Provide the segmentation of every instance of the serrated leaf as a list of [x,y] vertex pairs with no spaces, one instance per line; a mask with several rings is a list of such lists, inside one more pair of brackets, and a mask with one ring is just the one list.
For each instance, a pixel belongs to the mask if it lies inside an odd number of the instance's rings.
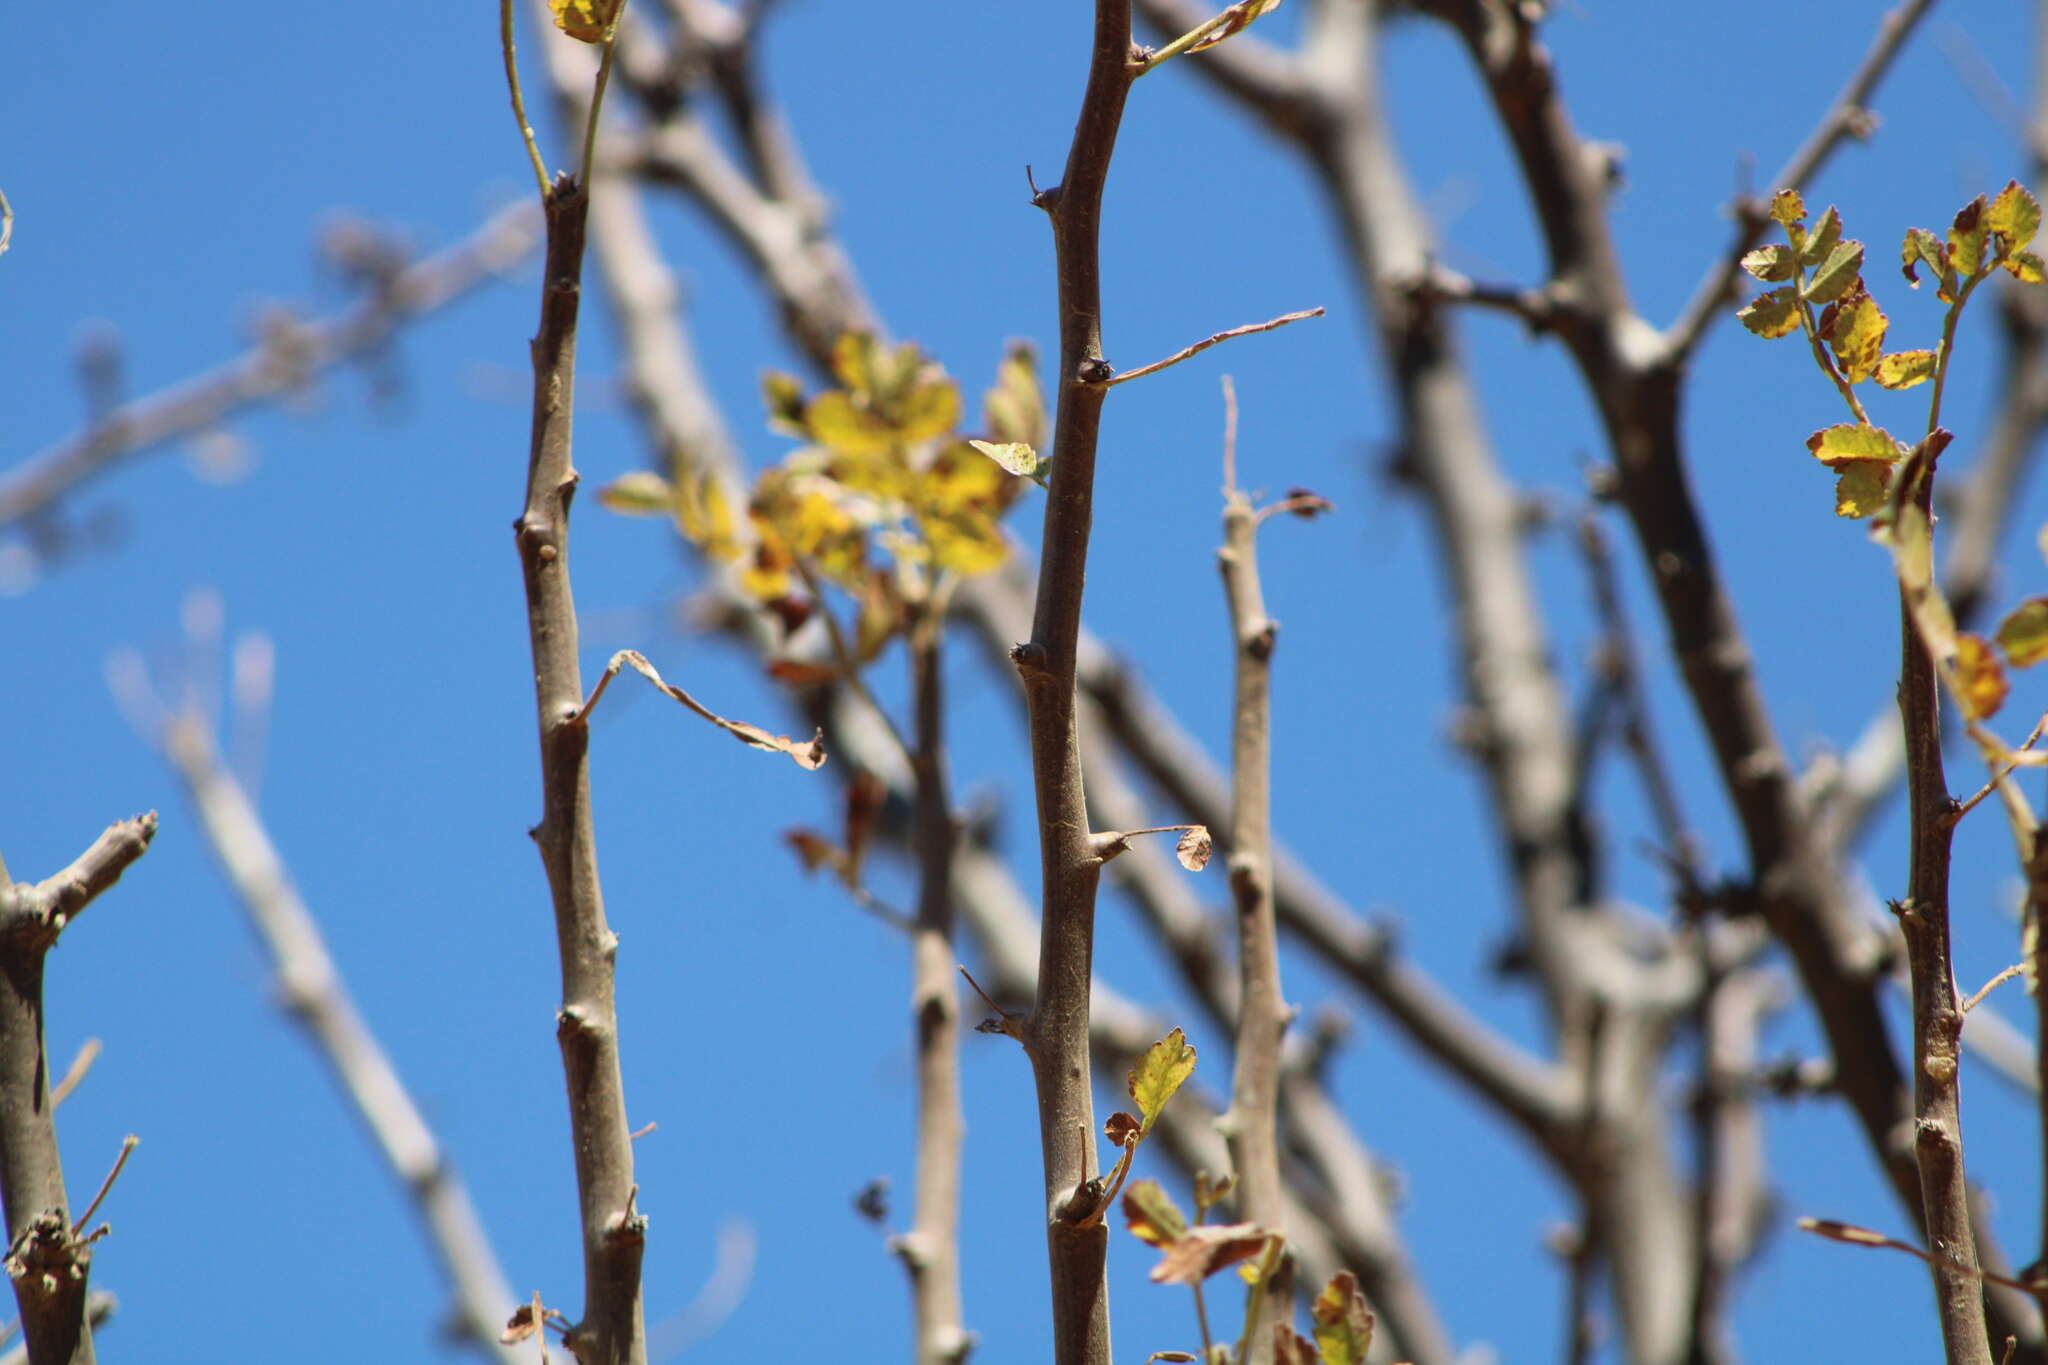
[[1374,1317],[1367,1308],[1355,1275],[1348,1270],[1338,1272],[1317,1296],[1311,1310],[1315,1342],[1322,1365],[1365,1365],[1373,1337]]
[[1987,217],[1987,227],[2003,239],[2003,252],[2007,254],[2025,249],[2032,241],[2041,223],[2041,208],[2035,197],[2015,180],[2009,182],[1991,203]]
[[1807,439],[1806,446],[1817,459],[1832,466],[1840,462],[1877,460],[1890,464],[1902,458],[1905,452],[1890,434],[1882,428],[1859,424],[1841,424],[1818,430]]
[[1780,338],[1799,328],[1800,320],[1796,290],[1789,286],[1764,292],[1738,311],[1737,317],[1747,329],[1760,336],[1769,339]]
[[1141,1240],[1158,1247],[1168,1247],[1185,1235],[1188,1228],[1187,1220],[1169,1195],[1155,1180],[1134,1181],[1126,1187],[1122,1202],[1130,1231]]
[[1210,859],[1213,849],[1213,841],[1209,830],[1204,826],[1196,825],[1183,832],[1176,846],[1176,857],[1185,870],[1201,871]]
[[1947,270],[1946,249],[1931,231],[1919,228],[1909,228],[1903,237],[1901,249],[1901,262],[1902,274],[1911,287],[1917,288],[1919,284],[1916,267],[1923,264],[1929,267],[1938,283],[1943,280]]
[[1870,460],[1849,460],[1832,466],[1838,474],[1835,511],[1838,517],[1853,519],[1867,518],[1883,510],[1887,499],[1892,466],[1882,461]]
[[1769,208],[1770,217],[1788,229],[1804,219],[1806,211],[1801,195],[1794,189],[1782,189],[1774,195]]
[[1197,1058],[1196,1050],[1187,1044],[1182,1030],[1176,1027],[1163,1039],[1153,1045],[1131,1070],[1127,1078],[1128,1093],[1139,1108],[1144,1131],[1148,1133],[1164,1106],[1193,1072]]
[[601,488],[598,493],[599,503],[609,510],[626,515],[671,514],[675,509],[675,490],[666,478],[654,472],[642,470],[628,472]]
[[2048,269],[2044,269],[2042,258],[2031,251],[2015,251],[2001,263],[2021,283],[2038,284],[2048,281]]
[[1263,1253],[1277,1234],[1249,1223],[1228,1225],[1207,1225],[1191,1228],[1165,1248],[1161,1261],[1149,1272],[1152,1282],[1197,1285],[1219,1271]]
[[1881,357],[1888,321],[1878,304],[1865,290],[1854,290],[1835,306],[1833,324],[1827,336],[1846,380],[1853,384],[1868,378],[1873,374]]
[[1249,26],[1255,19],[1278,8],[1282,0],[1240,0],[1217,15],[1222,22],[1220,26],[1198,43],[1185,50],[1189,53],[1198,53],[1216,45]]
[[1863,243],[1847,240],[1835,246],[1821,267],[1815,271],[1807,287],[1806,298],[1813,304],[1825,304],[1833,301],[1849,291],[1859,281],[1864,255]]
[[1937,355],[1933,350],[1909,350],[1882,356],[1875,373],[1876,381],[1886,389],[1901,390],[1913,387],[1931,378],[1935,370]]
[[1957,212],[1948,235],[1950,265],[1959,276],[1966,278],[1976,274],[1983,268],[1989,243],[1989,229],[1986,221],[1988,206],[1984,197],[1980,195]]
[[1775,244],[1758,248],[1747,253],[1741,260],[1741,268],[1761,281],[1776,283],[1792,279],[1797,272],[1801,257],[1787,245]]
[[971,438],[967,443],[1013,476],[1029,478],[1043,486],[1050,462],[1041,458],[1031,445],[1023,442],[994,443]]
[[624,0],[548,0],[556,27],[571,38],[587,43],[602,43],[609,26],[615,21]]
[[2014,667],[2027,668],[2048,659],[2048,597],[2035,597],[2021,604],[2006,615],[1996,629],[1995,639]]
[[1825,260],[1834,250],[1840,238],[1841,220],[1837,209],[1831,205],[1823,214],[1814,227],[1800,254],[1801,263],[1810,268]]
[[2010,689],[2004,670],[1990,644],[1979,635],[1965,632],[1957,636],[1954,667],[1957,690],[1966,716],[1979,721],[1992,718],[2002,706]]

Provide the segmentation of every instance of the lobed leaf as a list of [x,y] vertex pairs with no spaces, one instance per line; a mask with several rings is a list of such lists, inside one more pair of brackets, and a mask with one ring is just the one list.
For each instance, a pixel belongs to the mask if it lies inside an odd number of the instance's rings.
[[1764,338],[1775,339],[1789,334],[1801,325],[1796,289],[1788,286],[1764,292],[1737,312],[1738,318],[1747,329]]
[[1793,189],[1782,189],[1774,195],[1769,208],[1769,216],[1788,230],[1802,222],[1806,212],[1801,194]]
[[1196,1068],[1196,1049],[1187,1044],[1182,1030],[1176,1027],[1165,1038],[1154,1044],[1132,1068],[1127,1078],[1127,1088],[1141,1115],[1143,1130],[1148,1133],[1163,1108]]
[[1880,360],[1875,373],[1876,381],[1886,389],[1901,390],[1913,387],[1931,378],[1935,372],[1937,356],[1933,350],[1910,350],[1885,355]]
[[1995,632],[1996,641],[2014,668],[2028,668],[2048,658],[2048,597],[2035,597],[2013,609],[2000,623]]
[[1337,1273],[1317,1296],[1311,1309],[1315,1342],[1322,1365],[1365,1365],[1372,1341],[1375,1322],[1353,1273],[1346,1270]]

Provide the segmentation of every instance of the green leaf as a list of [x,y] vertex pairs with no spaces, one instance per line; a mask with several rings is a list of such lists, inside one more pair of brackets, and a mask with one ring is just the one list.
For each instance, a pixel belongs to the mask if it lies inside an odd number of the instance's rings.
[[2015,608],[2001,621],[1995,632],[1996,640],[2013,666],[2019,668],[2030,667],[2048,658],[2048,597],[2035,597]]
[[1987,217],[1988,204],[1981,194],[1957,212],[1948,235],[1950,250],[1949,261],[1958,276],[1965,278],[1975,275],[1984,268],[1989,240]]
[[1355,1276],[1349,1270],[1338,1272],[1317,1296],[1312,1306],[1315,1342],[1322,1365],[1365,1365],[1373,1337],[1374,1318],[1367,1308]]
[[967,443],[1014,476],[1031,478],[1043,487],[1046,482],[1051,461],[1041,458],[1029,444],[1023,442],[993,443],[971,438]]
[[1911,350],[1884,355],[1881,359],[1875,373],[1876,381],[1886,389],[1901,390],[1913,387],[1931,378],[1935,372],[1936,352],[1929,350]]
[[1812,434],[1806,442],[1807,448],[1818,459],[1831,466],[1848,461],[1881,461],[1888,466],[1903,457],[1904,451],[1896,440],[1885,429],[1859,424],[1842,424],[1822,429]]
[[1902,274],[1911,287],[1917,288],[1920,282],[1915,268],[1924,263],[1930,270],[1939,284],[1946,280],[1948,269],[1946,249],[1931,231],[1919,228],[1909,228],[1904,236],[1901,248]]
[[651,471],[642,470],[626,473],[598,491],[599,503],[609,510],[628,515],[669,515],[676,507],[675,491],[667,479]]
[[1790,280],[1796,275],[1800,262],[1800,255],[1787,245],[1777,244],[1762,247],[1747,253],[1740,262],[1742,268],[1758,280],[1775,283]]
[[2005,255],[2022,250],[2030,245],[2041,223],[2041,209],[2037,200],[2016,181],[2010,181],[1991,203],[1987,217],[1988,229],[2003,238],[2001,255]]
[[1192,1073],[1196,1064],[1196,1050],[1186,1043],[1183,1031],[1176,1027],[1165,1038],[1154,1044],[1131,1070],[1127,1079],[1128,1092],[1139,1109],[1145,1131],[1149,1133],[1160,1111]]
[[1802,264],[1810,268],[1825,260],[1833,251],[1840,238],[1841,228],[1841,218],[1835,207],[1831,205],[1818,221],[1800,254]]
[[1837,516],[1852,519],[1867,518],[1882,510],[1887,500],[1892,466],[1882,461],[1872,460],[1850,460],[1833,466],[1838,474],[1835,511]]
[[1863,243],[1848,240],[1834,247],[1823,265],[1815,272],[1806,289],[1806,298],[1813,304],[1826,304],[1840,297],[1859,281],[1864,257]]
[[1126,1187],[1122,1202],[1130,1231],[1141,1240],[1158,1247],[1165,1248],[1180,1240],[1188,1230],[1187,1220],[1167,1192],[1155,1180],[1134,1181]]
[[1832,309],[1834,315],[1826,333],[1846,380],[1853,384],[1872,377],[1882,356],[1882,346],[1889,322],[1875,300],[1865,291],[1858,290],[1851,293]]
[[1799,328],[1800,320],[1796,291],[1788,285],[1762,294],[1738,311],[1737,316],[1747,329],[1764,338],[1773,339],[1785,336]]

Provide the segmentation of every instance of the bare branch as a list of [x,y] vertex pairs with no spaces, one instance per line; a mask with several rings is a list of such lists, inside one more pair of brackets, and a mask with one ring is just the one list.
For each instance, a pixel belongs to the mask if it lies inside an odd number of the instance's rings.
[[0,882],[0,1206],[4,1206],[8,1244],[3,1266],[13,1286],[28,1356],[35,1365],[93,1365],[95,1357],[87,1306],[91,1246],[70,1217],[56,1138],[43,1029],[45,957],[67,925],[145,853],[158,829],[158,817],[152,812],[111,825],[68,867],[36,884]]
[[1244,336],[1271,331],[1294,322],[1323,315],[1325,310],[1319,306],[1311,309],[1286,314],[1261,323],[1248,324],[1218,332],[1163,359],[1135,369],[1116,373],[1100,382],[1106,387],[1140,378],[1167,368],[1222,342]]
[[437,311],[497,277],[532,250],[536,237],[536,213],[524,203],[500,211],[464,240],[399,272],[387,289],[329,319],[295,326],[289,331],[289,357],[280,353],[281,336],[264,340],[234,360],[157,393],[124,404],[102,415],[90,428],[26,460],[0,476],[0,529],[44,513],[75,489],[125,461],[193,433],[216,427],[239,410],[284,396],[316,373],[383,346],[402,324]]

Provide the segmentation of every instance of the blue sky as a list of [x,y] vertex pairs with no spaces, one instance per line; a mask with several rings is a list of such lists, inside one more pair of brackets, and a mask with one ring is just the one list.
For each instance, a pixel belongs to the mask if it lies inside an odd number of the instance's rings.
[[[159,806],[165,828],[145,861],[66,936],[51,965],[48,1038],[60,1065],[89,1036],[107,1049],[61,1122],[71,1189],[87,1196],[126,1132],[143,1139],[111,1202],[94,1280],[123,1300],[107,1349],[157,1358],[435,1359],[443,1293],[394,1183],[273,1001],[264,962],[161,763],[118,717],[101,679],[106,655],[128,645],[174,661],[186,595],[217,591],[230,633],[263,632],[278,651],[262,809],[354,989],[471,1186],[514,1284],[574,1308],[580,1291],[545,884],[524,831],[538,814],[523,607],[509,534],[525,464],[525,348],[536,306],[530,265],[400,338],[397,398],[379,403],[361,369],[329,374],[305,401],[234,422],[253,464],[223,484],[175,450],[136,461],[70,502],[76,552],[10,572],[0,846],[15,877],[47,876],[117,816]],[[1475,776],[1445,739],[1456,689],[1445,601],[1419,511],[1381,477],[1392,420],[1331,224],[1296,162],[1172,70],[1142,84],[1127,116],[1105,213],[1106,348],[1127,367],[1225,327],[1319,304],[1327,318],[1242,342],[1117,393],[1106,422],[1088,615],[1218,754],[1227,740],[1228,642],[1211,564],[1218,531],[1218,374],[1236,376],[1246,483],[1325,492],[1340,515],[1263,537],[1267,603],[1286,628],[1277,683],[1276,824],[1351,901],[1399,918],[1408,950],[1500,1026],[1532,1038],[1536,1011],[1485,969],[1508,926],[1507,889]],[[185,7],[114,3],[68,10],[61,43],[15,44],[0,61],[1,182],[19,217],[0,275],[8,466],[75,430],[85,409],[73,358],[82,336],[117,335],[128,392],[149,393],[233,354],[268,301],[325,313],[344,299],[312,245],[336,214],[365,215],[432,249],[532,187],[506,111],[492,6],[254,7],[198,23]],[[644,692],[609,700],[593,739],[600,855],[620,953],[622,1036],[644,1194],[650,1320],[682,1309],[710,1268],[719,1224],[743,1219],[758,1243],[752,1288],[700,1359],[817,1349],[886,1361],[908,1350],[903,1275],[849,1201],[866,1180],[911,1175],[907,962],[899,942],[790,865],[779,832],[831,818],[835,786],[736,747]],[[924,6],[788,0],[770,27],[768,68],[878,308],[978,392],[1010,337],[1052,337],[1050,246],[1022,174],[1061,161],[1085,69],[1087,7]],[[1628,151],[1614,219],[1642,312],[1669,321],[1728,235],[1720,206],[1799,142],[1867,44],[1879,7],[1835,2],[1801,6],[1564,6],[1547,27],[1579,128]],[[1785,739],[1796,755],[1848,743],[1892,692],[1895,611],[1883,556],[1828,512],[1829,482],[1799,447],[1839,406],[1813,371],[1725,323],[1705,347],[1687,407],[1695,481]],[[1542,1359],[1560,1338],[1559,1273],[1541,1238],[1570,1205],[1513,1140],[1364,1014],[1338,1074],[1339,1096],[1404,1184],[1403,1233],[1457,1340]],[[1877,244],[2025,171],[1993,82],[2027,99],[2029,24],[2012,0],[1969,0],[1935,12],[1880,93],[1881,127],[1808,193]],[[1840,1110],[1811,1102],[1772,1111],[1770,1147],[1786,1222],[1743,1287],[1738,1327],[1757,1358],[1925,1355],[1934,1327],[1920,1270],[1790,1233],[1799,1212],[1904,1229]],[[1387,41],[1389,105],[1451,265],[1474,276],[1534,283],[1543,259],[1516,176],[1463,57],[1433,25],[1407,24]],[[1009,1043],[967,1038],[967,1314],[990,1364],[1043,1358],[1045,1311],[1030,1077]],[[726,713],[786,723],[755,663],[673,624],[693,578],[661,525],[611,518],[584,502],[573,553],[588,667],[629,646]],[[1519,481],[1573,507],[1583,461],[1605,457],[1583,393],[1558,351],[1491,317],[1464,333],[1502,459]],[[740,263],[689,211],[657,211],[716,394],[755,461],[786,446],[758,420],[758,372],[795,363]],[[1021,876],[1033,865],[1024,748],[1009,681],[964,646],[951,659],[961,797],[999,802]],[[1968,1150],[2017,1261],[2029,1259],[2039,1180],[2031,1107],[1978,1068],[1965,1070]],[[1971,987],[2013,958],[2011,845],[1988,811],[1964,827],[1955,883],[1959,976]],[[1628,587],[1688,810],[1718,867],[1739,871],[1741,851],[1633,565]],[[577,463],[596,482],[640,464],[601,310],[591,310]],[[1186,1303],[1144,1282],[1142,1249],[1119,1241],[1111,1273],[1119,1357],[1189,1343]],[[1554,535],[1533,552],[1560,667],[1576,682],[1594,635],[1575,555]],[[1106,903],[1099,963],[1118,988],[1196,1023],[1123,906]],[[1983,429],[1995,370],[1987,308],[1963,340],[1969,370],[1946,410],[1966,452]],[[1643,818],[1623,775],[1604,794],[1618,892],[1659,905],[1657,869],[1626,851]],[[2004,601],[2043,589],[2032,533],[2048,509],[2030,492],[2005,561]],[[1867,846],[1870,884],[1897,895],[1905,858],[1895,815]],[[1933,334],[1933,300],[1880,284],[1897,336]],[[1310,1008],[1345,999],[1324,973],[1290,960],[1289,995]],[[1813,1030],[1799,1008],[1774,1023],[1767,1052],[1808,1048]],[[1222,1081],[1226,1049],[1194,1028],[1208,1080]],[[2048,698],[2022,679],[2013,714]]]

